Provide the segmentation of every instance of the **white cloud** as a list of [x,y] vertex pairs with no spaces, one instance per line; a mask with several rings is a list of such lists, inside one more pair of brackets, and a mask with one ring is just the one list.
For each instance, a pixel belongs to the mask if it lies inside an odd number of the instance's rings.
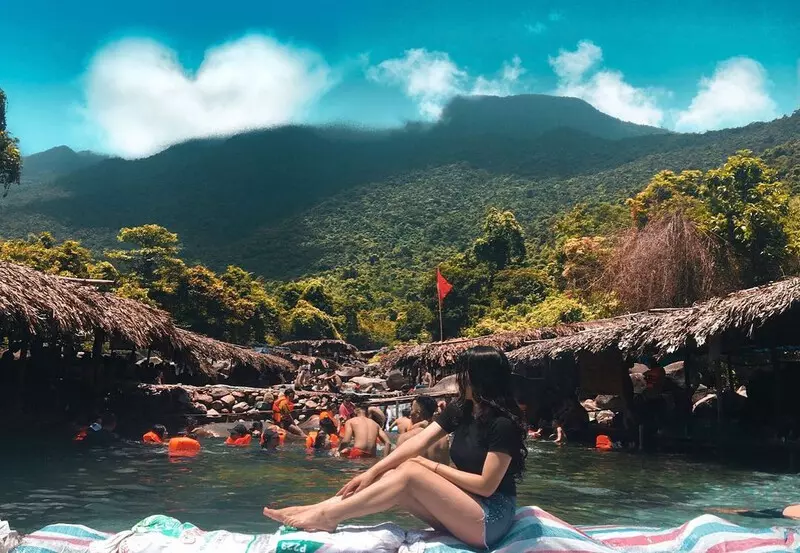
[[534,24],[526,24],[525,27],[528,32],[532,34],[539,35],[543,33],[547,30],[547,26],[543,22],[539,21]]
[[554,94],[581,98],[602,112],[625,121],[649,125],[660,125],[664,118],[664,113],[657,103],[658,94],[655,90],[637,88],[626,82],[621,72],[610,70],[596,70],[596,66],[603,60],[602,49],[590,41],[580,41],[575,51],[560,50],[557,56],[549,58],[549,63],[560,80]]
[[332,81],[331,70],[318,54],[282,44],[267,36],[252,35],[209,49],[200,67],[193,74],[182,67],[173,51],[155,41],[147,39],[128,39],[106,46],[92,59],[86,79],[86,116],[90,122],[98,127],[109,150],[127,157],[142,157],[156,152],[170,145],[193,138],[233,134],[245,130],[284,124],[301,118],[305,110],[328,89]]
[[741,126],[754,121],[774,119],[777,115],[777,106],[767,91],[769,82],[764,67],[754,60],[744,57],[735,57],[719,63],[710,79],[705,77],[700,80],[698,92],[687,109],[677,114],[675,128],[680,131],[701,131]]
[[402,58],[389,59],[367,69],[367,77],[372,81],[392,86],[402,87],[404,93],[416,103],[420,114],[426,119],[433,120],[439,118],[446,103],[457,95],[479,95],[506,96],[518,92],[520,76],[525,72],[520,58],[516,56],[509,62],[504,63],[498,76],[493,78],[488,78],[483,76],[471,77],[466,70],[459,68],[447,53],[417,49],[406,50]]

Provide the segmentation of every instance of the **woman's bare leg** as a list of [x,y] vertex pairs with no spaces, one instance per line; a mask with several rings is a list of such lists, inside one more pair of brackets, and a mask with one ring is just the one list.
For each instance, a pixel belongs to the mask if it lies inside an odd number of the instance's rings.
[[333,531],[339,523],[349,519],[385,511],[396,506],[419,511],[415,515],[431,519],[425,521],[436,527],[442,527],[459,539],[470,545],[484,547],[483,510],[476,500],[455,485],[418,464],[408,461],[364,490],[338,502],[328,501],[301,512],[290,515],[280,510],[265,509],[264,514],[285,524],[299,528]]

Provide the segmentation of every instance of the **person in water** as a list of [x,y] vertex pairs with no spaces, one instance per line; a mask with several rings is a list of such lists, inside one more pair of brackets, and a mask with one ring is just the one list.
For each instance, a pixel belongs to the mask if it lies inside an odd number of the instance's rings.
[[155,424],[150,431],[144,434],[142,438],[142,442],[146,443],[155,444],[164,444],[167,434],[166,426],[159,424]]
[[340,423],[343,424],[348,420],[356,416],[356,408],[352,400],[352,396],[346,395],[342,403],[339,408]]
[[430,371],[426,371],[423,376],[422,379],[422,386],[427,388],[431,388],[435,385],[435,380],[431,372]]
[[[331,417],[325,418],[320,418],[319,423],[320,427],[319,431],[312,431],[308,433],[306,440],[306,449],[323,449],[338,448],[340,441],[335,423]],[[319,435],[323,435],[322,439]]]
[[296,423],[293,417],[295,392],[289,388],[273,405],[273,420],[277,425],[286,431],[301,436],[305,438],[305,434]]
[[201,445],[196,434],[188,430],[180,430],[177,435],[169,440],[168,445],[168,453],[170,457],[194,457],[201,451]]
[[567,436],[565,431],[563,427],[563,422],[559,419],[553,420],[554,438],[554,443],[558,445],[564,445],[567,440]]
[[800,520],[800,505],[790,505],[784,508],[766,509],[758,510],[738,509],[713,508],[709,511],[724,514],[733,514],[745,517],[763,519],[779,519],[783,518],[795,520]]
[[[348,482],[335,497],[314,505],[281,509],[264,508],[264,515],[286,525],[307,530],[333,531],[343,521],[401,507],[437,529],[446,531],[469,546],[480,548],[492,547],[507,533],[513,522],[516,509],[516,483],[524,474],[527,451],[525,444],[526,429],[513,394],[510,363],[502,352],[491,347],[475,347],[460,355],[457,362],[460,397],[420,433],[407,441],[390,455]],[[455,468],[420,457],[424,450],[452,432],[451,458]]]
[[112,413],[106,413],[101,418],[100,429],[97,428],[97,423],[92,424],[88,429],[85,438],[81,441],[90,445],[99,445],[106,446],[119,440],[119,436],[115,432],[117,424],[117,417]]
[[385,444],[385,450],[387,454],[391,447],[390,440],[379,424],[367,416],[367,410],[359,406],[356,410],[356,417],[349,419],[345,424],[345,430],[339,447],[342,455],[346,455],[351,459],[376,457],[376,453],[378,440]]
[[402,416],[395,421],[394,425],[397,429],[398,434],[402,435],[403,434],[410,430],[413,425],[413,423],[410,417],[411,413],[411,409],[406,409],[402,411]]
[[245,426],[244,424],[239,423],[229,430],[230,436],[225,440],[225,445],[241,447],[249,446],[252,440],[252,436]]
[[260,437],[263,432],[263,425],[262,421],[253,421],[249,432],[253,438],[260,439]]
[[[437,404],[436,400],[429,396],[420,395],[414,399],[410,413],[410,419],[413,425],[409,430],[398,438],[397,447],[399,447],[405,442],[422,432],[429,424],[433,422],[437,408]],[[422,455],[428,459],[446,465],[450,465],[449,438],[445,436],[429,447]]]

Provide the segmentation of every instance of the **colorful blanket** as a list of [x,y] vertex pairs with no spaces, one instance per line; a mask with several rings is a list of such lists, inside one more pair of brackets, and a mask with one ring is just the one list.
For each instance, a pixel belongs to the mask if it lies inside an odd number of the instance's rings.
[[[170,551],[189,553],[210,553],[214,551],[229,553],[364,553],[378,551],[384,553],[460,553],[474,551],[453,538],[431,532],[406,532],[396,525],[389,523],[371,527],[348,526],[333,534],[301,532],[283,528],[272,535],[251,535],[220,531],[206,532],[190,524],[159,515],[146,518],[130,530],[114,534],[98,532],[84,526],[63,524],[51,525],[24,537],[12,553],[160,553]],[[702,553],[800,553],[799,528],[780,528],[756,529],[742,527],[710,515],[698,517],[676,528],[667,529],[617,526],[575,527],[536,507],[525,507],[518,511],[515,522],[507,536],[491,550],[495,553]]]

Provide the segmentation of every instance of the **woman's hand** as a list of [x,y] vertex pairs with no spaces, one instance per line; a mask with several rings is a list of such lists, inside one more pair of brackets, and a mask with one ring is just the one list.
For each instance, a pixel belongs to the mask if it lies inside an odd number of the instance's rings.
[[336,495],[345,498],[349,497],[349,496],[365,489],[375,481],[376,476],[369,470],[360,474],[349,481]]
[[418,456],[411,459],[410,461],[414,462],[428,469],[428,470],[435,471],[436,467],[439,463],[430,460],[422,456]]

